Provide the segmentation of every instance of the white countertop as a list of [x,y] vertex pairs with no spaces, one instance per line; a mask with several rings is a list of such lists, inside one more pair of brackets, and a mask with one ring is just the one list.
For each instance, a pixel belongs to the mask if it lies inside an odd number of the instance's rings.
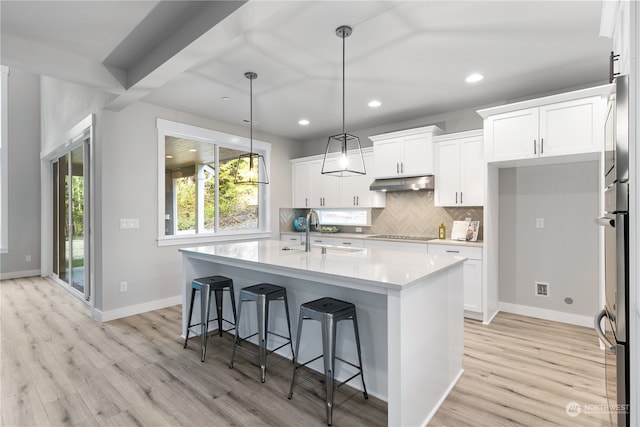
[[[453,245],[472,247],[483,247],[483,241],[477,241],[475,242],[446,239],[442,240],[439,239],[427,240],[393,239],[378,237],[374,234],[350,233],[345,233],[341,232],[335,233],[331,233],[311,232],[310,234],[314,236],[321,236],[331,238],[340,238],[372,240],[379,240],[393,242],[404,242],[428,244]],[[288,231],[279,233],[282,235],[304,235],[304,232]]]
[[212,261],[219,260],[226,264],[237,266],[262,265],[281,272],[286,270],[300,272],[318,278],[323,276],[335,279],[341,277],[360,282],[392,289],[404,289],[430,276],[464,262],[467,258],[440,254],[415,253],[373,248],[368,249],[339,247],[326,245],[327,253],[322,255],[320,246],[312,245],[312,251],[307,253],[302,249],[282,250],[292,246],[286,242],[274,240],[260,240],[247,242],[225,243],[179,249],[185,254]]

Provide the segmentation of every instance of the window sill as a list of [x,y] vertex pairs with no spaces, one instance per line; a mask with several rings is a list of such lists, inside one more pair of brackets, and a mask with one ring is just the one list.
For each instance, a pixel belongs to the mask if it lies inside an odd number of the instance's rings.
[[227,234],[196,235],[176,236],[165,236],[158,238],[158,247],[185,245],[205,245],[211,243],[215,243],[232,241],[247,240],[266,239],[271,237],[271,232],[257,231],[256,232]]

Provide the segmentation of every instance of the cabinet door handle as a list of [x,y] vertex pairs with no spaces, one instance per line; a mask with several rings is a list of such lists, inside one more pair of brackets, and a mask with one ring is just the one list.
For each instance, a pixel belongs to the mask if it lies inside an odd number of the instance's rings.
[[544,150],[544,139],[542,138],[541,137],[540,153],[541,154],[543,154]]
[[353,199],[353,205],[356,206],[357,206],[356,201],[356,196],[354,196]]
[[458,253],[461,251],[457,250],[446,250],[447,253]]
[[308,207],[308,198],[305,198],[305,207]]
[[455,195],[455,202],[457,205],[458,201],[458,192],[456,192]]
[[353,244],[350,242],[341,242],[341,244],[347,246]]
[[400,165],[397,161],[396,166],[396,171],[398,175],[400,172],[400,166],[398,165]]
[[460,192],[460,204],[463,204],[463,194],[464,193]]
[[537,146],[535,138],[533,141],[534,150],[534,154],[537,154]]
[[359,196],[356,196],[356,206],[359,206]]
[[400,164],[400,169],[401,173],[404,173],[404,165],[402,161]]

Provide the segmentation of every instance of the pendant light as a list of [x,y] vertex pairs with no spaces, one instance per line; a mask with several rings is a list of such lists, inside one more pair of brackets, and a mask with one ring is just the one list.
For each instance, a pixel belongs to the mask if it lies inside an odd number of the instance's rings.
[[[321,173],[340,177],[366,174],[365,166],[360,142],[358,137],[345,132],[345,39],[352,34],[352,27],[344,25],[337,28],[335,32],[338,37],[342,38],[343,55],[342,62],[342,133],[337,135],[329,136],[322,167]],[[340,152],[336,163],[330,153]]]
[[240,155],[237,161],[237,165],[234,180],[234,184],[245,184],[249,185],[268,184],[269,182],[264,156],[253,152],[253,80],[257,78],[256,72],[247,72],[243,75],[250,81],[250,152]]

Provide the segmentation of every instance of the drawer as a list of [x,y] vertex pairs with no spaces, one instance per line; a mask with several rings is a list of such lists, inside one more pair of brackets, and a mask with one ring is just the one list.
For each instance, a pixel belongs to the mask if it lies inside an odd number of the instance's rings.
[[428,244],[428,253],[438,254],[436,253],[458,256],[462,256],[471,259],[482,260],[482,247],[470,247],[459,245]]

